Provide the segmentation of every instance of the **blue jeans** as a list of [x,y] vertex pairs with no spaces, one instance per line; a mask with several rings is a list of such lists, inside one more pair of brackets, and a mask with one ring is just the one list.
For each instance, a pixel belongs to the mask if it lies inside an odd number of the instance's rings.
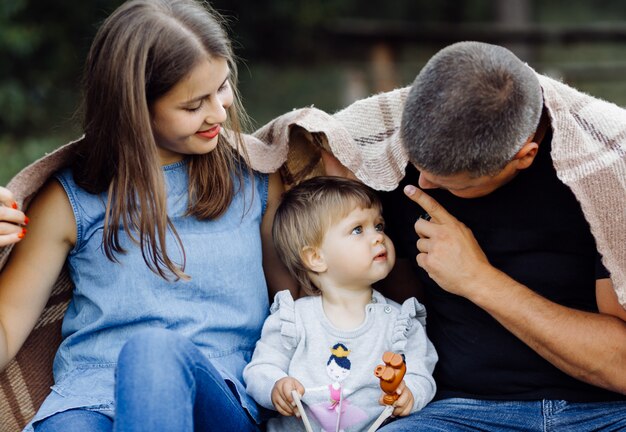
[[419,412],[407,417],[399,418],[378,430],[382,432],[419,431],[529,431],[545,432],[556,431],[615,431],[626,430],[626,402],[573,403],[559,400],[527,401],[493,401],[453,398],[432,402]]
[[103,432],[108,432],[112,431],[113,425],[113,420],[105,415],[95,411],[77,409],[73,409],[56,414],[42,421],[35,424],[34,428],[36,432],[82,432],[86,431]]
[[258,432],[259,428],[241,405],[235,390],[220,375],[208,359],[187,339],[169,330],[153,329],[134,336],[124,346],[119,357],[116,379],[116,413],[114,422],[104,415],[89,410],[71,410],[54,415],[36,425],[36,432],[62,431],[67,432],[89,432],[184,431],[225,431]]

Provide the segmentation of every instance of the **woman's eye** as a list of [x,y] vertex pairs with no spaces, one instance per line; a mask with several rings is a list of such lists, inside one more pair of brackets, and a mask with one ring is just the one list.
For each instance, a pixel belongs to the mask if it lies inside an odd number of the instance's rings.
[[354,227],[351,233],[354,234],[361,234],[363,230],[362,226],[356,226],[358,227]]
[[229,83],[227,79],[218,90],[218,92],[222,92],[228,89],[229,87]]
[[186,107],[185,110],[191,112],[195,112],[199,110],[203,105],[204,101],[202,99],[198,104],[197,106]]
[[375,227],[376,231],[381,232],[383,232],[385,227],[384,224],[385,223],[379,223],[375,225]]

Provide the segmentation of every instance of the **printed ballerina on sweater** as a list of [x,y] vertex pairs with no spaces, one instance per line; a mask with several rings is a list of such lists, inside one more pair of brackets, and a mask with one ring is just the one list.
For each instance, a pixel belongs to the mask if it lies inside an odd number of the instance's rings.
[[381,415],[383,394],[374,371],[385,351],[394,351],[404,356],[407,370],[404,380],[397,389],[398,398],[393,406],[393,417],[405,417],[425,406],[434,396],[436,387],[432,375],[437,355],[425,332],[426,309],[412,297],[400,305],[388,299],[372,288],[372,284],[386,277],[395,264],[395,253],[392,242],[385,234],[380,202],[375,192],[359,182],[336,177],[318,177],[303,182],[286,193],[276,213],[273,230],[277,253],[308,295],[295,301],[288,290],[277,294],[250,363],[243,372],[248,392],[260,405],[282,414],[269,420],[268,431],[288,431],[305,430],[291,393],[297,391],[305,407],[305,413],[317,431],[364,431]]

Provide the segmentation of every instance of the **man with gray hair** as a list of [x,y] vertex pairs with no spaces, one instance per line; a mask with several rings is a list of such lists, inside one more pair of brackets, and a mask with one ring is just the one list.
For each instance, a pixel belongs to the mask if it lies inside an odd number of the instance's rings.
[[463,42],[448,47],[438,53],[421,71],[412,86],[404,108],[401,130],[404,145],[411,161],[423,170],[443,177],[465,172],[475,177],[496,175],[511,161],[537,130],[543,107],[542,89],[535,72],[504,47],[475,42]]
[[[384,430],[626,430],[626,311],[619,303],[598,248],[613,241],[597,230],[592,234],[588,223],[602,220],[602,203],[595,202],[587,183],[607,181],[604,187],[611,188],[609,148],[618,149],[626,130],[615,131],[615,125],[624,125],[624,110],[596,100],[537,73],[503,47],[475,42],[460,42],[443,49],[430,60],[416,78],[406,99],[401,126],[402,143],[410,161],[402,186],[383,199],[389,227],[404,227],[404,232],[390,233],[401,255],[416,257],[417,273],[426,293],[425,304],[429,314],[427,331],[440,356],[434,375],[439,389],[434,401],[413,418],[390,424]],[[605,228],[623,236],[625,226]],[[615,200],[623,200],[623,189],[616,188]],[[573,174],[573,166],[584,166],[577,176]],[[416,211],[425,215],[415,222]],[[402,199],[402,190],[413,202]]]

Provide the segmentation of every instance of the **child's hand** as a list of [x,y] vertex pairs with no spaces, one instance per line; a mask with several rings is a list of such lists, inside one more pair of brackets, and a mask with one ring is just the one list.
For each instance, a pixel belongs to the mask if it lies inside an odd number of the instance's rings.
[[[393,404],[394,409],[392,415],[396,417],[400,417],[409,415],[413,407],[414,403],[414,397],[412,393],[408,387],[407,388],[404,379],[396,389],[396,393],[399,395],[397,400]],[[385,393],[383,393],[378,401],[382,405],[384,405],[383,400]]]
[[288,416],[296,415],[298,417],[300,416],[295,402],[292,397],[291,392],[295,389],[301,397],[305,394],[305,390],[302,384],[294,378],[290,377],[286,377],[277,381],[274,386],[272,392],[271,399],[274,406],[281,415]]
[[13,194],[7,189],[3,187],[0,187],[0,246],[3,246],[18,242],[23,238],[26,233],[24,226],[28,223],[28,219],[22,211],[18,210],[18,206],[14,199]]

